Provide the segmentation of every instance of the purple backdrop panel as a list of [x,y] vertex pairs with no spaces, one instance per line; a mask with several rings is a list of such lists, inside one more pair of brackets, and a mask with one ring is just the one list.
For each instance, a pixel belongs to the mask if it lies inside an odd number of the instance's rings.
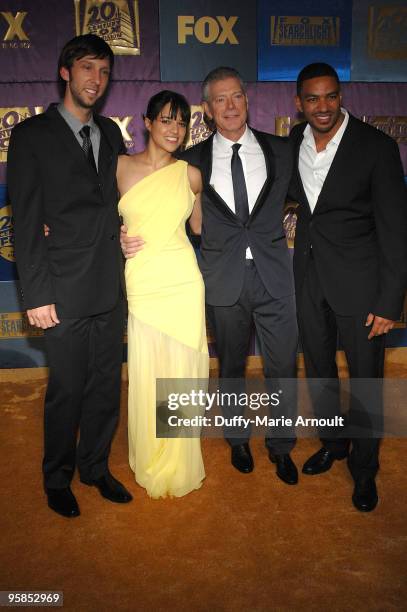
[[[56,77],[56,59],[58,55],[57,33],[59,25],[56,8],[58,2],[45,0],[18,0],[2,0],[0,18],[0,82],[43,81],[54,81]],[[64,0],[60,4],[64,4]]]
[[19,0],[18,6],[14,0],[2,0],[0,16],[0,43],[1,47],[0,64],[0,82],[55,81],[57,73],[57,60],[63,45],[77,34],[92,32],[104,37],[112,47],[115,57],[114,80],[159,80],[159,72],[158,0],[42,0]]
[[[407,96],[407,84],[401,83],[394,83],[390,85],[382,83],[342,83],[343,104],[354,116],[367,121],[389,134],[398,142],[403,163],[405,175],[407,175],[407,122],[405,101]],[[291,126],[300,119],[295,110],[294,102],[295,90],[295,83],[257,83],[249,88],[249,108],[251,124],[261,130],[267,131],[281,135],[287,135]]]
[[[113,117],[120,127],[130,153],[140,151],[144,145],[144,130],[142,116],[146,109],[149,98],[163,88],[170,88],[184,94],[193,107],[199,105],[201,95],[199,83],[179,83],[163,84],[159,82],[115,82],[111,85],[102,114]],[[357,117],[364,117],[370,122],[389,133],[398,140],[406,174],[407,174],[407,142],[405,110],[404,102],[407,92],[407,84],[369,84],[349,83],[343,85],[343,105]],[[58,100],[58,91],[55,83],[22,84],[0,85],[0,164],[0,183],[4,182],[8,140],[13,125],[27,117],[42,111],[50,103]],[[258,83],[248,85],[250,122],[253,127],[281,135],[287,135],[292,124],[298,120],[294,105],[295,83]],[[194,108],[193,115],[199,115],[198,109]]]
[[149,98],[163,89],[172,89],[184,95],[192,106],[200,103],[200,88],[199,84],[192,83],[188,84],[182,83],[177,83],[165,84],[158,82],[146,82],[144,83],[128,82],[126,83],[113,83],[110,90],[106,103],[103,109],[103,114],[113,118],[121,127],[123,136],[129,153],[141,151],[145,145],[145,134],[144,123],[142,117],[146,110]]
[[17,84],[15,83],[11,85],[0,84],[0,99],[1,103],[0,112],[0,183],[5,182],[7,154],[10,134],[13,127],[18,123],[33,115],[41,113],[46,109],[50,102],[58,101],[59,97],[58,90],[56,83],[23,83]]

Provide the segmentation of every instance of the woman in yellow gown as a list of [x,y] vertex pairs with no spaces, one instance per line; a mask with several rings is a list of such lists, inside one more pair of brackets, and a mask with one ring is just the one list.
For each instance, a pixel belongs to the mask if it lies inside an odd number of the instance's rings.
[[185,232],[185,223],[190,218],[191,227],[200,222],[199,194],[202,189],[200,171],[183,161],[176,160],[172,155],[184,141],[190,117],[189,105],[183,96],[169,91],[163,91],[150,98],[144,122],[149,134],[147,147],[142,153],[119,157],[117,176],[120,195],[119,210],[130,235],[142,236],[144,242],[143,249],[133,258],[126,261],[125,275],[128,304],[128,364],[129,386],[128,419],[129,441],[129,461],[137,482],[154,498],[169,496],[181,496],[200,487],[205,476],[199,438],[156,438],[156,379],[207,379],[209,363],[205,327],[204,302],[204,286],[193,248]]

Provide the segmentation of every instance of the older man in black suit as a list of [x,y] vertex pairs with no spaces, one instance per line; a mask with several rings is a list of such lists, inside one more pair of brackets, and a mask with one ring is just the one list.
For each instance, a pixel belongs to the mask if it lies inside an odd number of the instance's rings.
[[[379,379],[383,376],[385,336],[400,316],[407,279],[407,215],[406,196],[401,162],[397,144],[385,134],[358,120],[341,107],[341,96],[338,75],[330,65],[317,63],[305,67],[298,75],[296,105],[307,121],[294,127],[290,136],[295,152],[295,167],[290,195],[300,203],[296,232],[294,262],[299,330],[308,377],[322,379],[321,394],[314,407],[320,416],[331,416],[339,412],[338,373],[335,359],[338,333],[345,352],[353,385],[362,390],[358,402],[354,396],[351,405],[351,419],[356,417],[362,425],[374,421],[374,403],[379,413],[380,398],[371,390],[381,388],[373,382],[357,383],[357,379]],[[358,511],[374,510],[378,500],[375,477],[378,467],[379,440],[367,426],[364,438],[354,437],[348,465],[355,482],[353,502]],[[345,437],[322,438],[323,447],[304,464],[303,473],[312,475],[328,471],[334,461],[348,457],[349,441]]]
[[[11,136],[8,159],[8,187],[15,221],[16,257],[25,305],[30,323],[45,330],[45,342],[49,367],[49,379],[45,402],[45,449],[43,465],[44,482],[50,508],[66,517],[79,516],[79,507],[69,486],[77,463],[82,483],[95,486],[106,499],[121,503],[131,501],[131,495],[108,471],[108,457],[119,414],[123,324],[122,262],[119,241],[119,219],[117,211],[117,188],[115,174],[117,155],[124,150],[120,129],[110,120],[93,113],[93,107],[106,91],[113,62],[112,50],[103,40],[93,35],[83,35],[68,41],[61,53],[58,70],[65,84],[64,102],[52,106],[44,113],[25,121],[14,128]],[[43,229],[44,223],[51,228],[51,235],[46,239]],[[80,429],[80,440],[77,446],[77,430]]]
[[[180,157],[201,170],[203,183],[202,202],[202,223],[200,267],[204,279],[207,311],[215,337],[220,363],[220,376],[224,379],[243,379],[253,321],[261,342],[265,378],[273,380],[294,379],[296,374],[297,330],[292,265],[283,227],[283,210],[292,168],[290,145],[285,139],[258,131],[248,126],[248,100],[244,84],[238,72],[230,67],[219,67],[209,73],[203,83],[203,105],[207,117],[216,130],[207,140],[182,153]],[[270,435],[266,440],[270,460],[277,464],[277,475],[288,484],[297,484],[297,470],[289,454],[296,441],[281,430],[282,437]],[[253,466],[247,432],[237,428],[227,427],[224,434],[231,447],[231,459],[233,467],[244,473],[252,472]],[[287,389],[284,396],[287,400],[281,410],[291,414],[295,409],[295,385],[279,383]],[[225,417],[232,418],[243,410],[237,406],[224,407]],[[124,239],[127,254],[137,248],[129,237]]]

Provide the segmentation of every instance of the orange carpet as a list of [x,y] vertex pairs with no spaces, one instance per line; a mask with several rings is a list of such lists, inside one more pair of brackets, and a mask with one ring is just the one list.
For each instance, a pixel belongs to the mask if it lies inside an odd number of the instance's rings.
[[[47,508],[41,482],[42,427],[42,404],[46,381],[27,370],[6,376],[3,370],[1,389],[1,497],[0,590],[56,590],[64,592],[64,609],[75,611],[134,610],[148,612],[155,610],[234,611],[249,609],[257,611],[386,611],[407,609],[407,445],[405,440],[385,440],[382,446],[380,475],[377,480],[381,502],[374,513],[358,513],[351,504],[352,483],[344,462],[336,462],[330,472],[316,477],[301,476],[299,485],[290,487],[279,482],[260,439],[251,441],[256,468],[251,475],[240,474],[230,466],[228,446],[221,440],[203,440],[203,448],[207,477],[202,489],[184,498],[153,501],[135,483],[127,462],[126,405],[126,382],[123,383],[122,417],[111,455],[111,470],[134,493],[134,501],[126,506],[115,505],[101,498],[97,491],[74,480],[73,485],[83,515],[73,521],[57,516]],[[300,440],[292,455],[298,466],[319,446],[316,440]]]

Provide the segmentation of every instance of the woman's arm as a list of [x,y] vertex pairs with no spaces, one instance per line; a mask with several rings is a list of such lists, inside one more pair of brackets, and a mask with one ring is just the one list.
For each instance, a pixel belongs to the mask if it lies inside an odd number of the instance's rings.
[[199,235],[201,234],[202,222],[201,198],[201,194],[199,192],[196,196],[192,213],[189,219],[189,224],[191,229],[194,234]]
[[[133,185],[129,184],[134,180],[134,167],[131,166],[131,157],[127,155],[120,155],[118,158],[118,162],[116,175],[118,188],[121,197]],[[127,236],[127,227],[124,225],[121,226],[120,239],[121,247],[123,255],[126,259],[130,259],[134,257],[138,251],[142,250],[146,242],[139,236]]]
[[189,219],[189,224],[193,233],[199,235],[201,234],[202,220],[201,198],[202,186],[202,180],[200,171],[194,166],[188,165],[188,177],[191,189],[196,196],[192,213]]
[[123,195],[124,191],[124,187],[123,182],[124,182],[123,175],[125,174],[125,170],[127,163],[128,160],[126,155],[119,155],[118,158],[116,174],[118,190],[120,195]]

